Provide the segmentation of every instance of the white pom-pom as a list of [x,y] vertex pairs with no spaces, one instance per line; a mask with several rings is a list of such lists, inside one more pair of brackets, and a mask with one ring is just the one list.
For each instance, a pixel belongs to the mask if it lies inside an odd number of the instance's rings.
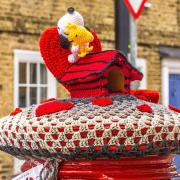
[[68,56],[68,62],[70,63],[74,63],[78,61],[79,57],[75,55],[71,54]]

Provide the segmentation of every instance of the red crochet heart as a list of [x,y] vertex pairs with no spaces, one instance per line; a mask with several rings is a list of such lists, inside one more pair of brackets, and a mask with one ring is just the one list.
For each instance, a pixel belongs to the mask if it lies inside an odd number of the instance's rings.
[[107,97],[103,97],[103,98],[92,99],[92,103],[93,105],[106,106],[113,104],[113,100],[112,102],[111,98]]
[[[53,102],[49,102],[44,104],[39,105],[36,109],[36,113],[35,111],[37,117],[48,114],[50,114],[60,111],[62,111],[70,109],[75,106],[73,105],[75,104],[67,102],[51,101]],[[55,125],[57,124],[53,124],[51,125]]]
[[144,112],[152,113],[153,110],[152,109],[148,104],[143,104],[135,107],[139,110],[139,111]]
[[[46,29],[41,35],[39,43],[41,54],[44,60],[47,67],[55,77],[57,79],[61,78],[66,70],[70,67],[71,64],[68,62],[67,58],[70,53],[71,53],[69,49],[65,49],[61,47],[59,37],[59,35],[56,27],[54,27],[52,28]],[[99,39],[94,31],[91,31],[94,37],[94,40],[91,44],[90,42],[90,46],[93,46],[93,52],[100,51],[101,51],[101,44]]]
[[11,111],[10,116],[15,116],[15,115],[20,113],[21,111],[22,113],[22,109],[21,108],[16,108],[12,113]]

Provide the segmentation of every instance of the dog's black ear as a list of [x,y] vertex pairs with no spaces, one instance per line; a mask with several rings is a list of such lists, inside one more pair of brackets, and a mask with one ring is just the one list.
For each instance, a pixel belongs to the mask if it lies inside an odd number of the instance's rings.
[[59,36],[60,42],[62,48],[66,49],[70,48],[70,43],[66,37],[60,34]]

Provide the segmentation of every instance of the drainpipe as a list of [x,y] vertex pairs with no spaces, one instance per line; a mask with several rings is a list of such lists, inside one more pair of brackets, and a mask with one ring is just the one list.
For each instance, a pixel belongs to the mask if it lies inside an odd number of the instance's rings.
[[[128,10],[124,2],[124,0],[116,0],[114,1],[115,7],[115,31],[116,49],[119,50],[120,50],[125,53],[128,58],[128,59],[133,66],[136,67],[137,46],[136,37],[136,23],[132,17],[131,18]],[[137,89],[137,82],[132,82],[131,85],[131,89]]]
[[129,33],[130,35],[129,28],[130,30],[129,12],[123,0],[114,0],[115,8],[115,39],[116,43],[115,45],[117,50],[121,50],[123,52],[127,55],[128,55],[129,51],[128,47],[129,43]]

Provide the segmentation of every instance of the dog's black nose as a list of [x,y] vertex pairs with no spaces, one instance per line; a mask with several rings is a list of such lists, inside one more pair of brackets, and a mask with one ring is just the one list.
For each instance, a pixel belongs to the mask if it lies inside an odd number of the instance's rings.
[[67,10],[67,12],[70,14],[74,14],[72,13],[76,10],[72,7],[69,7]]

